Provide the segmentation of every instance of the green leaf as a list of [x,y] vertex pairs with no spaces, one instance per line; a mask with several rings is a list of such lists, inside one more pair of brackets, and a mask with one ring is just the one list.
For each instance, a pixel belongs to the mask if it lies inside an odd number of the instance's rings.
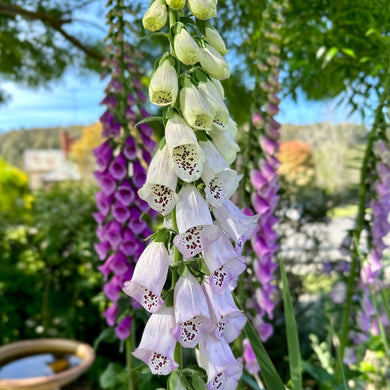
[[280,265],[283,287],[283,296],[286,330],[288,350],[290,371],[292,387],[292,390],[302,390],[302,377],[301,370],[302,372],[299,341],[295,318],[294,312],[289,289],[287,278],[284,267],[283,260],[280,258]]
[[125,370],[119,363],[110,363],[107,367],[103,373],[99,378],[99,384],[102,389],[111,389],[115,388],[120,387],[126,383],[127,378]]
[[351,57],[356,58],[356,56],[353,50],[349,48],[342,48],[342,52],[343,52],[347,55]]
[[165,135],[161,140],[159,144],[159,149],[162,150],[166,144],[166,140]]
[[[281,379],[265,349],[255,329],[251,323],[248,318],[248,320],[244,328],[245,335],[249,340],[254,353],[261,370],[264,381],[269,389],[276,390],[285,390],[285,387]],[[243,310],[241,304],[234,295],[234,297],[236,304],[240,310]]]
[[194,390],[204,390],[205,388],[205,383],[202,378],[201,374],[197,372],[196,372],[192,374],[191,381],[192,386]]
[[158,230],[154,236],[153,241],[158,242],[164,242],[164,243],[168,241],[170,237],[170,234],[169,229],[165,228],[162,228]]
[[338,52],[338,48],[336,47],[332,47],[326,52],[324,62],[326,64],[332,60],[336,55]]
[[138,127],[140,124],[152,122],[161,122],[163,121],[163,117],[155,116],[150,116],[143,119],[136,124],[135,127]]
[[103,342],[114,343],[117,339],[114,329],[115,328],[110,327],[105,329],[104,329],[95,340],[93,345],[95,352],[102,341]]

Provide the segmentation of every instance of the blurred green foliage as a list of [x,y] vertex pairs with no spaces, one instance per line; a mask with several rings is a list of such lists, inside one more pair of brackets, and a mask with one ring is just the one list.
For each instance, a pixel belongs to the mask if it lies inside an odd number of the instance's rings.
[[101,306],[104,302],[103,298],[99,299],[102,283],[100,274],[96,268],[98,260],[93,248],[95,223],[90,213],[94,210],[93,191],[70,188],[55,188],[50,191],[37,194],[30,208],[12,208],[14,215],[8,214],[7,219],[1,218],[0,231],[0,307],[2,308],[0,318],[0,340],[2,344],[21,339],[45,336],[78,338],[91,343],[104,326],[100,313]]

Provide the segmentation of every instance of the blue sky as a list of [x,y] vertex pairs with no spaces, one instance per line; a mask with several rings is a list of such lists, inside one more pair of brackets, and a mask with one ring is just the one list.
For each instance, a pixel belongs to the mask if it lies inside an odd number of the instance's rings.
[[[50,89],[41,88],[37,89],[24,88],[11,83],[5,83],[1,86],[13,98],[6,104],[0,106],[0,132],[23,128],[59,126],[64,126],[76,124],[89,124],[97,121],[103,110],[99,103],[104,96],[103,90],[107,81],[100,82],[98,75],[83,76],[69,72],[59,81],[51,84]],[[336,108],[335,101],[319,102],[310,102],[300,95],[298,103],[289,98],[282,100],[281,111],[278,118],[280,122],[294,124],[307,124],[325,121],[336,123],[348,121],[361,124],[361,119],[359,115],[347,118],[348,112],[344,106]]]

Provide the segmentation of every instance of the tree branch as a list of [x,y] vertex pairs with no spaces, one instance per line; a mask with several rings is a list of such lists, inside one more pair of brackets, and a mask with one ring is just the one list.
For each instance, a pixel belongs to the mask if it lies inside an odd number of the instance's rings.
[[49,26],[61,34],[62,36],[76,47],[82,51],[88,56],[100,62],[103,60],[103,55],[100,53],[90,48],[85,45],[79,40],[65,31],[62,25],[71,23],[73,21],[71,18],[63,19],[58,18],[50,15],[46,13],[35,11],[30,11],[23,8],[19,6],[8,4],[0,3],[0,14],[12,16],[20,16],[26,19],[34,20],[38,20],[45,24]]

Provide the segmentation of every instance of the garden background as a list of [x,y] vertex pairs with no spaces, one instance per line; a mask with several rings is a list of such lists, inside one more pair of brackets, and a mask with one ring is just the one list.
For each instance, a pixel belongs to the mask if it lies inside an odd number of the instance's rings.
[[[279,248],[273,261],[284,260],[299,337],[304,389],[386,389],[390,384],[388,307],[389,257],[387,245],[381,260],[380,286],[373,303],[377,310],[367,329],[359,328],[362,292],[359,280],[360,271],[372,246],[370,199],[375,196],[369,178],[376,175],[373,143],[386,133],[388,121],[390,46],[390,2],[362,0],[353,5],[348,1],[313,0],[309,1],[292,0],[280,8],[282,18],[275,42],[280,48],[280,113],[275,117],[281,124],[279,153],[280,200],[276,209]],[[0,2],[0,97],[0,345],[24,339],[44,337],[63,337],[81,340],[95,346],[97,358],[90,370],[68,389],[126,389],[129,384],[124,344],[103,316],[108,300],[103,290],[104,277],[98,268],[102,263],[95,251],[97,223],[92,215],[96,210],[96,165],[93,152],[101,143],[102,123],[98,122],[104,110],[99,103],[104,97],[105,82],[101,80],[104,38],[116,26],[102,17],[116,2],[91,1],[12,0]],[[227,104],[239,130],[236,139],[244,153],[251,126],[254,96],[259,89],[257,47],[267,41],[264,12],[279,1],[219,0],[215,24],[230,50],[226,57],[231,69],[231,78],[223,82]],[[126,0],[122,6],[127,8],[126,40],[131,46],[131,59],[139,71],[139,78],[146,94],[155,61],[166,43],[161,36],[146,37],[141,20],[150,2]],[[284,383],[290,378],[281,277],[278,269],[274,271],[273,315],[266,319],[273,327],[272,335],[263,338],[264,345]],[[344,354],[344,383],[340,379],[340,341],[343,337],[347,283],[353,287],[347,331],[366,334],[356,345],[341,343],[356,358],[348,360]],[[138,389],[166,387],[166,378],[152,376],[144,364],[135,370]],[[257,389],[258,384],[249,371],[245,371],[239,389]],[[141,335],[146,313],[138,313],[136,337]],[[151,121],[157,143],[162,137],[162,126]],[[147,101],[143,106],[156,116],[157,109]],[[129,297],[121,296],[119,305],[129,305]],[[245,165],[245,158],[236,160],[238,169]],[[235,346],[235,352],[242,353],[241,339]],[[248,295],[243,291],[240,297],[244,302]],[[351,279],[351,263],[356,267]]]

